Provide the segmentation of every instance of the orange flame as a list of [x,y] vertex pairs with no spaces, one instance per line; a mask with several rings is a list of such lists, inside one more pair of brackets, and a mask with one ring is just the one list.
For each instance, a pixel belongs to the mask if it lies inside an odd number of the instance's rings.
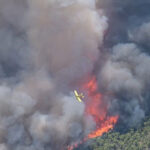
[[68,146],[67,150],[73,150],[73,149],[78,147],[81,144],[87,140],[93,138],[100,136],[114,128],[114,126],[117,122],[118,120],[118,116],[108,116],[108,111],[107,104],[102,100],[102,96],[101,93],[98,92],[98,87],[97,82],[95,76],[91,76],[93,77],[90,77],[88,82],[84,84],[83,83],[82,90],[83,90],[87,92],[87,99],[88,99],[85,103],[85,114],[88,115],[92,116],[96,124],[96,129],[92,132],[86,137],[81,141],[73,144],[74,145]]
[[112,129],[116,123],[118,119],[118,116],[108,116],[107,112],[107,104],[103,101],[102,100],[102,96],[98,91],[98,87],[95,76],[93,76],[87,84],[86,82],[83,86],[83,89],[87,91],[87,93],[89,100],[86,105],[86,114],[91,115],[93,118],[96,124],[96,130],[89,134],[88,137],[89,138],[94,138],[100,136],[102,136],[104,132],[105,133]]

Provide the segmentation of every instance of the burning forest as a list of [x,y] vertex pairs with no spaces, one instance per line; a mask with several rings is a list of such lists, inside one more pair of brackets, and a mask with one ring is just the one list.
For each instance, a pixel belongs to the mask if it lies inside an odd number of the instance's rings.
[[118,119],[118,116],[107,116],[108,111],[107,104],[104,103],[102,96],[99,92],[98,94],[98,88],[96,80],[97,79],[93,76],[88,83],[83,86],[87,91],[87,95],[90,100],[88,101],[86,106],[85,111],[87,115],[91,115],[94,120],[94,121],[96,124],[96,129],[89,134],[88,137],[89,138],[94,138],[100,136],[102,136],[103,133],[107,132],[113,128],[116,123]]
[[[0,0],[0,150],[72,150],[85,141],[98,137],[114,129],[116,124],[127,128],[136,127],[140,124],[145,117],[150,114],[149,110],[150,102],[149,104],[150,73],[149,64],[150,66],[149,40],[150,34],[149,30],[150,26],[150,19],[148,11],[150,9],[148,0],[126,1],[116,0],[116,3],[111,0]],[[83,93],[85,97],[81,103],[76,100],[73,91],[76,89]],[[140,5],[146,9],[138,9]]]

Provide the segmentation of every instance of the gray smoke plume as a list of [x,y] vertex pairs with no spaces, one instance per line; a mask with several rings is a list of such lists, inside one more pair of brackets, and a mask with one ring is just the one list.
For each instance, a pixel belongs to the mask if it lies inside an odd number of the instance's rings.
[[148,105],[149,107],[150,71],[149,40],[150,34],[149,30],[150,24],[149,10],[150,6],[149,0],[124,1],[120,0],[87,0],[1,0],[0,3],[0,150],[59,150],[64,149],[70,144],[81,139],[93,130],[95,126],[93,119],[84,115],[85,103],[79,103],[75,99],[72,92],[76,87],[76,83],[93,72],[97,76],[100,92],[102,92],[108,103],[110,115],[118,114],[122,122],[129,127],[133,127],[140,123],[149,112]]
[[105,62],[103,65],[100,65],[98,76],[99,86],[101,90],[105,93],[112,93],[108,94],[108,98],[110,109],[110,114],[119,114],[121,122],[125,124],[126,127],[134,127],[138,126],[147,114],[149,114],[149,105],[150,73],[150,68],[149,70],[150,60],[149,50],[150,46],[149,43],[150,31],[149,33],[150,25],[150,17],[149,15],[150,3],[148,0],[126,1],[116,0],[115,2],[111,0],[107,0],[105,1],[97,1],[99,8],[103,7],[109,19],[109,27],[104,43],[104,52],[108,51],[107,52]]
[[0,150],[57,150],[64,149],[68,145],[75,141],[79,140],[89,133],[94,128],[95,124],[91,118],[84,115],[85,103],[78,103],[74,97],[72,91],[75,87],[72,85],[79,79],[83,78],[92,72],[96,58],[98,58],[99,52],[98,46],[103,44],[104,33],[107,28],[107,18],[104,16],[103,11],[97,10],[95,0],[43,0],[1,0],[0,3]]

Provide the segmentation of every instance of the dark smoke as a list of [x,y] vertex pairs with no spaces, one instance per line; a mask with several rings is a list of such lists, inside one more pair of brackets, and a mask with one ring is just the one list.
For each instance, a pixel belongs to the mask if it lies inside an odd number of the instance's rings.
[[97,6],[100,8],[104,8],[105,12],[109,18],[109,27],[106,37],[105,35],[104,49],[106,49],[102,51],[107,51],[107,58],[105,64],[101,67],[98,75],[99,85],[102,91],[105,91],[105,93],[112,93],[109,100],[110,106],[110,113],[119,113],[121,122],[127,127],[134,127],[138,126],[145,117],[145,116],[149,114],[149,110],[150,102],[149,104],[150,75],[150,71],[149,67],[150,63],[149,49],[150,47],[149,43],[150,39],[150,17],[149,13],[150,7],[150,0],[134,0],[132,1],[128,0],[124,1],[118,0],[115,1],[111,0],[101,1],[97,1]]
[[[140,123],[148,113],[149,102],[150,72],[149,66],[150,62],[149,50],[150,46],[149,42],[150,32],[150,19],[149,14],[150,4],[149,0],[128,0],[124,1],[120,0],[60,0],[1,0],[0,3],[0,150],[59,150],[64,148],[72,142],[79,140],[89,133],[94,128],[95,124],[90,117],[85,117],[84,112],[85,105],[76,101],[73,95],[72,90],[79,87],[75,87],[72,85],[93,72],[95,69],[101,93],[113,93],[109,95],[106,94],[106,99],[110,107],[109,113],[114,114],[119,114],[123,123],[129,127],[135,126]],[[96,61],[98,65],[94,65]]]

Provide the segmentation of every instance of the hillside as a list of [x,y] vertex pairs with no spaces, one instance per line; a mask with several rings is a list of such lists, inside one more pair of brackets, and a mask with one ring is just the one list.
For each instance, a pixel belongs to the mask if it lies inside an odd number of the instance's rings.
[[[142,126],[138,129],[136,130],[132,129],[126,133],[122,134],[118,132],[111,132],[107,133],[101,137],[99,137],[90,141],[87,141],[90,143],[85,143],[75,150],[149,150],[150,146],[150,119],[148,119],[148,120],[144,122]],[[89,146],[84,146],[87,145]]]

